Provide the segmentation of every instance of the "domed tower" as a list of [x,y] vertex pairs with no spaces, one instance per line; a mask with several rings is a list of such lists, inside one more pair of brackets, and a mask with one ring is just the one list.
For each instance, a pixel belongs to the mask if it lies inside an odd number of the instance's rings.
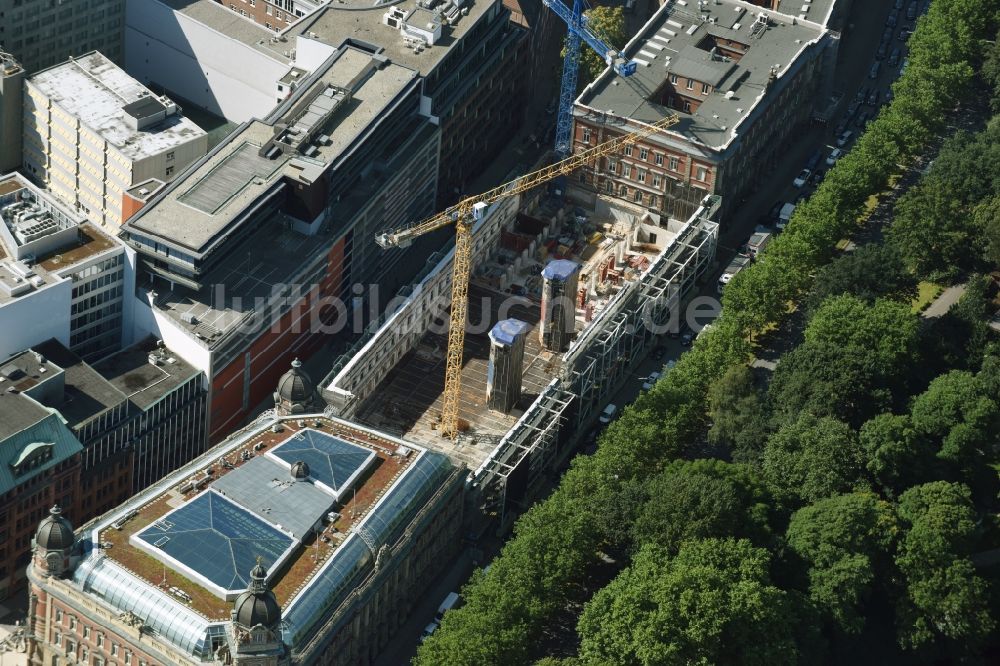
[[54,505],[50,510],[49,515],[41,521],[35,536],[33,546],[33,560],[36,570],[46,577],[61,576],[71,570],[74,563],[72,559],[75,543],[75,536],[72,526],[68,520],[62,516],[62,511],[58,505]]
[[280,629],[281,609],[273,593],[267,586],[267,573],[259,557],[257,563],[250,573],[251,581],[248,589],[235,599],[232,613],[233,631],[235,645],[231,652],[233,664],[252,664],[256,666],[275,666],[284,663],[284,648]]
[[296,461],[291,465],[290,472],[292,479],[299,481],[308,479],[310,475],[310,469],[308,464],[303,461]]
[[284,374],[279,380],[277,390],[274,394],[275,410],[279,415],[290,415],[306,413],[315,409],[317,404],[315,387],[309,376],[301,368],[302,364],[297,358],[291,362],[291,369]]

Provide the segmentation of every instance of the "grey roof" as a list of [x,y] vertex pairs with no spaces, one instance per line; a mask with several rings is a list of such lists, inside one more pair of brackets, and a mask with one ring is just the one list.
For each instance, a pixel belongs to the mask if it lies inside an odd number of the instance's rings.
[[[187,253],[198,256],[210,253],[241,220],[242,215],[265,195],[279,187],[282,177],[297,181],[306,166],[326,169],[351,147],[360,136],[417,77],[416,71],[390,63],[375,70],[362,79],[352,93],[352,102],[347,109],[335,113],[323,123],[321,132],[330,140],[308,159],[294,152],[283,153],[270,160],[255,156],[276,134],[273,123],[258,121],[248,122],[228,141],[179,177],[163,194],[126,223],[125,229],[183,249]],[[295,99],[300,100],[317,91],[354,80],[374,64],[371,55],[349,47],[341,52],[312,85],[298,87]],[[296,109],[293,104],[292,111],[278,120],[288,122]]]
[[65,371],[65,385],[61,400],[57,399],[46,403],[49,407],[56,408],[67,421],[71,428],[83,424],[109,409],[126,401],[126,396],[74,353],[54,339],[32,348]]
[[[111,386],[141,409],[146,409],[192,377],[201,372],[167,349],[156,347],[154,339],[150,338],[104,359],[94,365],[94,370]],[[162,359],[157,366],[149,362],[149,353],[158,353]]]
[[[383,23],[383,15],[392,7],[408,12],[420,9],[416,0],[406,0],[380,3],[369,0],[339,0],[318,10],[314,14],[295,25],[288,33],[308,37],[313,37],[337,48],[349,39],[354,39],[383,48],[383,54],[393,62],[415,69],[425,76],[432,72],[448,53],[452,45],[457,43],[486,13],[493,4],[500,4],[500,0],[466,0],[461,9],[468,9],[468,15],[461,16],[452,27],[442,21],[442,37],[432,46],[424,47],[419,54],[407,46],[399,30]],[[423,21],[422,11],[413,15],[417,21]]]
[[335,500],[331,495],[318,488],[310,481],[292,480],[289,470],[266,456],[258,456],[219,478],[211,484],[216,491],[252,512],[267,522],[278,525],[301,541],[334,505]]
[[[759,100],[763,98],[773,66],[779,78],[798,66],[800,56],[827,33],[822,25],[811,21],[824,21],[833,0],[814,3],[806,21],[769,10],[765,12],[770,19],[768,29],[752,36],[753,25],[762,8],[740,0],[716,0],[703,5],[700,12],[693,1],[685,7],[672,2],[663,4],[626,47],[625,54],[638,63],[636,74],[623,79],[608,69],[578,97],[577,114],[587,109],[645,122],[654,122],[675,111],[652,100],[671,74],[708,83],[714,88],[711,93],[694,95],[703,101],[694,113],[677,112],[682,121],[671,129],[714,150],[724,150],[739,133],[739,125],[750,116]],[[704,41],[711,36],[748,45],[745,53],[738,61],[716,56]]]

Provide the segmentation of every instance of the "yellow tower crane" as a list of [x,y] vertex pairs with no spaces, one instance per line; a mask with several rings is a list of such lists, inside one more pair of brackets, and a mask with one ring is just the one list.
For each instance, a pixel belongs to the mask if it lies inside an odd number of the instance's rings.
[[614,154],[625,146],[634,144],[645,137],[676,124],[680,120],[675,113],[647,125],[638,131],[613,138],[482,193],[467,197],[443,211],[423,221],[377,235],[376,243],[383,248],[406,247],[416,238],[451,224],[455,225],[456,237],[452,276],[451,301],[445,380],[440,430],[444,437],[455,440],[458,430],[458,418],[472,248],[472,229],[474,222],[484,216],[488,207],[499,200],[521,194],[558,177],[567,175],[599,158]]

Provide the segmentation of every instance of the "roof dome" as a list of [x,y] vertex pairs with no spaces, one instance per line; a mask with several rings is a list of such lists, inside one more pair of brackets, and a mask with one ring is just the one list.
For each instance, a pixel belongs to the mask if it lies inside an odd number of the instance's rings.
[[291,475],[293,479],[305,479],[309,477],[310,471],[308,464],[302,461],[297,461],[291,465]]
[[69,548],[74,544],[75,538],[72,526],[67,519],[62,517],[62,512],[57,504],[50,509],[49,516],[42,520],[36,534],[36,543],[38,547],[48,550],[63,550]]
[[263,625],[267,627],[273,627],[279,623],[281,618],[281,609],[272,591],[267,588],[266,579],[267,573],[258,558],[258,563],[250,572],[251,582],[247,590],[239,595],[234,602],[234,620],[245,627],[253,627],[257,625]]
[[307,407],[311,405],[315,391],[315,388],[309,376],[301,368],[302,364],[297,358],[291,362],[291,369],[284,374],[279,380],[275,394],[276,402],[284,403],[293,408],[296,406]]

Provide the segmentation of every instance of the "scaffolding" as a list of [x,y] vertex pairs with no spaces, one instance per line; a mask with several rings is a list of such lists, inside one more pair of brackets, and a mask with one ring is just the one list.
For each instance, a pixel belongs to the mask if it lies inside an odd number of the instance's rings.
[[478,504],[484,514],[498,516],[500,530],[505,529],[518,511],[530,505],[531,490],[537,488],[544,472],[553,468],[572,451],[581,434],[628,376],[628,371],[655,339],[657,327],[667,327],[680,310],[685,297],[714,262],[719,225],[712,220],[720,205],[719,196],[708,196],[674,239],[659,255],[640,279],[626,284],[575,341],[564,355],[560,375],[548,385],[472,476],[471,486],[479,493]]

